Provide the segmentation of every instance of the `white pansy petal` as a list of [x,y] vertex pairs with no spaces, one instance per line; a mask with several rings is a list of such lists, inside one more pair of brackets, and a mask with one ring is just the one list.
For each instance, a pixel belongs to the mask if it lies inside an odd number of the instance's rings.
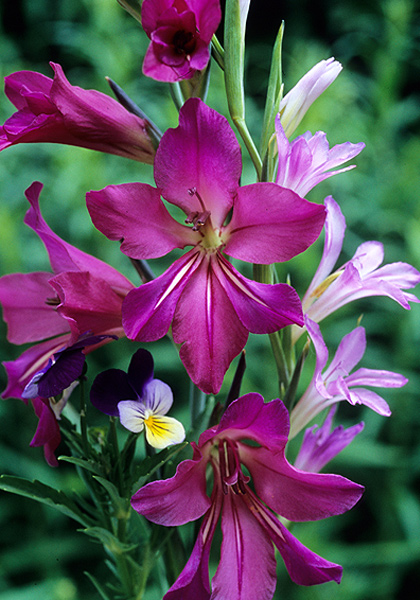
[[181,443],[185,438],[185,431],[183,426],[180,422],[173,418],[159,415],[150,415],[144,422],[146,429],[145,433],[147,442],[154,448],[161,449],[173,444]]
[[118,403],[119,418],[122,425],[127,429],[134,433],[139,433],[144,429],[145,408],[143,404],[134,400],[126,400]]
[[153,379],[144,387],[142,399],[146,408],[156,415],[165,415],[171,408],[173,401],[173,394],[171,388],[163,382],[157,379]]

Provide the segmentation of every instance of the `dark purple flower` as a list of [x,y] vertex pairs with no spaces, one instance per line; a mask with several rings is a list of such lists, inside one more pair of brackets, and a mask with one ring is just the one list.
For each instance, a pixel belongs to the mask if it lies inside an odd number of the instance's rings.
[[145,429],[146,439],[151,446],[160,449],[169,445],[182,442],[185,437],[185,432],[181,423],[175,419],[166,415],[173,403],[173,397],[171,388],[163,382],[153,378],[153,357],[147,350],[139,349],[132,357],[127,373],[119,369],[110,369],[99,374],[95,379],[92,386],[90,398],[93,405],[106,414],[119,417],[124,427],[135,433],[139,433]]
[[[270,600],[274,593],[276,582],[275,545],[281,554],[291,577],[297,584],[312,585],[332,580],[340,582],[342,568],[313,553],[299,542],[276,517],[276,513],[292,521],[311,521],[343,513],[353,507],[363,493],[363,487],[339,475],[306,473],[290,466],[284,454],[289,432],[288,411],[279,399],[266,404],[260,394],[250,393],[233,402],[226,411],[219,425],[202,433],[197,446],[193,443],[194,457],[179,464],[175,476],[167,480],[151,482],[137,492],[132,499],[133,508],[152,522],[167,526],[178,526],[204,516],[192,554],[183,571],[165,596],[163,600],[207,600],[221,598],[232,600]],[[212,581],[212,593],[209,586],[208,565],[211,544],[216,525],[220,515],[223,537],[219,565]],[[209,498],[207,492],[207,471],[210,464],[213,472],[213,489]],[[250,477],[244,474],[243,467],[249,472]]]

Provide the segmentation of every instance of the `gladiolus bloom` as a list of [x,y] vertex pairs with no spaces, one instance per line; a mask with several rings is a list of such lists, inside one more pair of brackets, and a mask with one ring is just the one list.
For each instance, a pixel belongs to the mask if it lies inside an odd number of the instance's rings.
[[5,94],[18,110],[0,128],[0,150],[19,143],[42,142],[59,143],[82,147],[122,156],[153,165],[155,150],[148,132],[148,122],[129,112],[114,99],[95,90],[86,90],[70,84],[66,78],[60,65],[54,63],[50,63],[54,71],[54,80],[36,72],[24,71],[14,73],[5,78]]
[[[204,516],[192,554],[183,571],[165,596],[163,600],[209,600],[219,598],[228,598],[234,600],[270,600],[274,593],[276,582],[275,545],[281,555],[292,580],[300,585],[312,585],[330,581],[340,581],[342,568],[313,553],[299,542],[276,517],[275,512],[292,521],[311,521],[343,513],[353,507],[363,493],[363,487],[339,475],[309,473],[298,470],[289,464],[284,455],[289,430],[288,413],[280,399],[266,404],[260,394],[250,393],[233,402],[225,412],[219,425],[202,433],[197,446],[193,443],[194,454],[192,459],[179,464],[175,476],[167,480],[151,482],[137,492],[132,499],[133,508],[152,522],[167,526],[178,526]],[[220,515],[223,538],[219,565],[212,581],[212,592],[209,587],[208,564],[211,544],[216,525]],[[209,498],[206,486],[206,472],[208,464],[213,468],[213,489]],[[243,467],[247,469],[250,476],[244,474]]]
[[294,191],[299,195],[303,197],[319,183],[329,177],[353,169],[355,165],[351,165],[337,170],[331,170],[352,159],[360,153],[365,146],[364,142],[355,144],[348,142],[337,145],[330,149],[325,132],[317,131],[313,136],[309,131],[290,142],[284,132],[279,116],[276,115],[276,131],[278,150],[278,167],[276,183]]
[[365,353],[366,345],[366,336],[364,327],[358,327],[348,334],[341,340],[336,353],[329,366],[325,369],[328,359],[328,349],[322,337],[319,325],[305,316],[305,324],[310,337],[314,345],[316,356],[316,364],[313,378],[307,389],[294,407],[291,413],[291,429],[290,436],[293,437],[300,431],[318,414],[323,410],[341,401],[348,401],[351,405],[362,404],[383,416],[389,416],[391,412],[388,405],[384,399],[373,391],[364,388],[364,386],[392,388],[403,387],[409,381],[400,374],[384,370],[376,370],[364,368],[360,368],[351,374],[352,369],[357,365]]
[[[410,309],[410,302],[418,303],[419,299],[414,295],[403,290],[415,287],[420,281],[420,272],[412,266],[403,262],[397,262],[380,266],[384,258],[384,251],[383,246],[380,242],[372,241],[365,242],[360,245],[351,259],[335,271],[333,269],[342,249],[346,226],[345,219],[337,203],[330,196],[325,199],[327,214],[325,225],[325,240],[323,254],[317,270],[304,296],[302,303],[304,314],[317,323],[346,304],[360,298],[375,296],[387,296],[397,302],[405,309]],[[293,327],[293,340],[296,341],[305,329]]]
[[[302,324],[300,301],[294,289],[285,284],[268,285],[251,281],[242,276],[222,254],[253,263],[269,264],[288,260],[308,247],[318,237],[324,221],[324,207],[308,202],[289,190],[272,183],[258,183],[240,187],[241,161],[239,144],[226,119],[195,97],[186,102],[180,112],[180,126],[169,130],[162,137],[155,160],[155,179],[157,188],[138,183],[111,186],[87,194],[88,208],[95,226],[111,240],[122,240],[121,250],[133,259],[157,258],[176,248],[193,247],[161,276],[129,293],[123,304],[123,325],[128,338],[144,342],[157,340],[167,333],[172,323],[173,340],[181,345],[180,356],[192,380],[206,393],[218,393],[229,364],[245,345],[249,333],[270,333],[292,323]],[[160,195],[186,213],[186,225],[181,224],[170,215],[161,199]]]
[[151,42],[144,58],[143,71],[145,75],[160,81],[173,82],[191,78],[197,70],[203,70],[210,60],[209,44],[221,20],[220,0],[143,0],[141,12],[142,25]]

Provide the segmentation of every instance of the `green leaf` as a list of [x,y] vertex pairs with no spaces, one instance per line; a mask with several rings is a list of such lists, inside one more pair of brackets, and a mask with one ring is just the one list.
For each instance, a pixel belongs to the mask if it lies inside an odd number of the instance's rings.
[[84,573],[90,580],[97,590],[101,596],[103,600],[112,600],[110,596],[106,593],[103,587],[97,580],[94,576],[89,573],[85,571]]
[[127,544],[122,542],[108,530],[100,527],[89,527],[89,528],[81,530],[83,533],[96,539],[108,550],[114,555],[123,553],[130,552],[136,548],[138,544]]
[[141,0],[117,0],[118,3],[134,18],[141,23]]
[[80,467],[89,471],[97,475],[101,475],[102,473],[100,467],[94,462],[79,458],[70,456],[63,456],[58,456],[58,460],[70,463]]
[[102,477],[94,476],[93,478],[104,487],[106,491],[107,491],[113,505],[115,512],[115,516],[118,518],[128,518],[130,511],[127,499],[121,497],[118,490],[116,486],[108,480]]
[[0,477],[0,489],[32,499],[47,505],[56,509],[67,516],[75,520],[84,526],[89,526],[91,521],[89,517],[83,513],[72,499],[71,499],[63,492],[50,487],[36,480],[32,481],[17,477],[4,475]]
[[137,480],[133,487],[133,491],[136,491],[145,484],[156,471],[175,456],[188,445],[188,442],[182,442],[181,444],[169,446],[169,447],[163,450],[154,456],[148,457],[138,467],[135,473]]

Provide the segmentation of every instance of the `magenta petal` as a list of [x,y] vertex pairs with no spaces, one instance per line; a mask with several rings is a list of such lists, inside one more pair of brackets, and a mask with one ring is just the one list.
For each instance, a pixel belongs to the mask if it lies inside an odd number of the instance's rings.
[[265,264],[286,261],[307,249],[318,237],[325,222],[325,210],[323,206],[308,202],[290,190],[279,186],[273,183],[255,183],[238,189],[238,193],[234,203],[232,219],[227,228],[230,234],[226,245],[225,252],[233,257],[249,262]]
[[142,285],[128,294],[123,304],[123,324],[127,337],[139,341],[154,341],[166,335],[172,322],[178,300],[190,278],[201,262],[201,258],[196,250],[192,250],[176,261],[164,274],[152,281]]
[[26,94],[31,92],[31,90],[35,90],[48,98],[52,84],[52,79],[45,76],[39,73],[30,71],[20,71],[5,77],[5,93],[8,98],[14,105],[18,109],[24,109],[27,105]]
[[249,393],[231,403],[222,417],[219,426],[215,429],[208,430],[201,435],[199,441],[200,447],[213,436],[228,432],[230,439],[240,440],[245,438],[253,440],[273,451],[283,450],[287,442],[289,429],[288,411],[280,400],[274,400],[265,404],[262,395],[255,393]]
[[151,42],[146,52],[142,68],[143,74],[158,81],[173,83],[185,79],[189,79],[194,75],[194,71],[190,69],[187,62],[188,68],[183,70],[179,68],[176,69],[161,62],[155,51],[154,44]]
[[241,161],[240,148],[235,136],[226,118],[209,108],[199,98],[190,98],[181,109],[179,117],[179,127],[167,130],[160,143],[155,160],[155,178],[157,186],[162,189],[162,196],[170,202],[178,206],[187,214],[193,211],[210,211],[213,228],[221,227],[232,204],[239,182],[241,171]]
[[104,281],[86,272],[68,272],[57,276],[49,281],[60,297],[61,303],[57,310],[66,319],[73,331],[75,323],[79,332],[83,334],[89,332],[95,334],[114,334],[118,336],[122,336],[122,307],[123,297],[118,294]]
[[276,546],[280,553],[290,576],[293,581],[298,584],[307,586],[319,584],[331,581],[340,582],[342,574],[342,567],[323,558],[310,550],[302,544],[279,522],[277,527],[267,528],[267,532]]
[[0,302],[3,308],[3,318],[8,326],[8,339],[11,343],[20,344],[42,340],[68,331],[69,327],[65,320],[57,313],[54,306],[47,303],[48,300],[55,300],[55,292],[49,283],[52,273],[37,272],[39,273],[19,274],[20,273],[6,275],[0,279]]
[[247,339],[248,333],[238,318],[235,310],[219,280],[216,276],[212,267],[214,263],[213,258],[204,257],[199,267],[191,277],[180,298],[176,309],[173,326],[173,333],[174,341],[181,344],[180,357],[194,383],[206,393],[217,393],[220,389],[225,374],[232,360],[244,347]]
[[208,566],[211,543],[220,513],[222,501],[222,498],[217,489],[213,491],[211,502],[212,504],[204,518],[202,523],[191,555],[183,570],[173,585],[162,600],[210,600],[210,591]]
[[54,233],[49,227],[42,217],[39,206],[39,196],[43,186],[40,182],[35,182],[24,192],[31,205],[25,216],[24,222],[35,231],[43,242],[48,252],[52,268],[55,273],[59,273],[65,271],[87,271],[101,279],[105,280],[115,288],[129,289],[133,286],[125,277],[112,267],[100,260],[82,251],[67,243]]
[[252,281],[245,278],[222,256],[218,254],[218,260],[214,262],[214,270],[218,278],[244,327],[252,333],[271,333],[291,324],[303,325],[302,309],[299,297],[295,290],[287,284],[265,284]]
[[151,482],[134,494],[131,501],[132,507],[138,512],[154,523],[167,526],[174,526],[181,525],[199,518],[207,511],[211,503],[206,493],[206,480],[205,473],[207,461],[203,459],[201,452],[195,446],[193,459],[184,461],[179,464],[175,475],[170,479]]
[[134,259],[144,259],[161,257],[176,248],[183,248],[187,245],[195,245],[198,240],[197,233],[190,228],[180,224],[171,217],[160,198],[160,194],[158,190],[146,184],[136,183],[111,185],[99,191],[91,191],[86,196],[88,209],[95,227],[110,239],[122,241],[121,248],[122,252]]
[[39,398],[36,398],[32,400],[35,413],[39,419],[38,427],[32,440],[30,446],[35,447],[40,446],[44,446],[44,453],[47,463],[51,466],[58,466],[58,462],[54,454],[54,452],[58,446],[61,440],[61,436],[58,424],[54,414],[52,410],[48,404]]
[[264,447],[256,448],[241,445],[240,454],[241,460],[246,466],[251,474],[257,495],[274,511],[292,521],[305,521],[316,520],[335,515],[341,514],[353,507],[360,498],[363,492],[364,487],[338,475],[307,473],[294,468],[289,464],[281,453],[276,454]]
[[223,537],[220,562],[212,581],[213,599],[244,600],[272,600],[276,585],[276,564],[273,545],[263,528],[246,505],[240,495],[236,496],[229,492],[224,498],[222,516],[222,529]]

